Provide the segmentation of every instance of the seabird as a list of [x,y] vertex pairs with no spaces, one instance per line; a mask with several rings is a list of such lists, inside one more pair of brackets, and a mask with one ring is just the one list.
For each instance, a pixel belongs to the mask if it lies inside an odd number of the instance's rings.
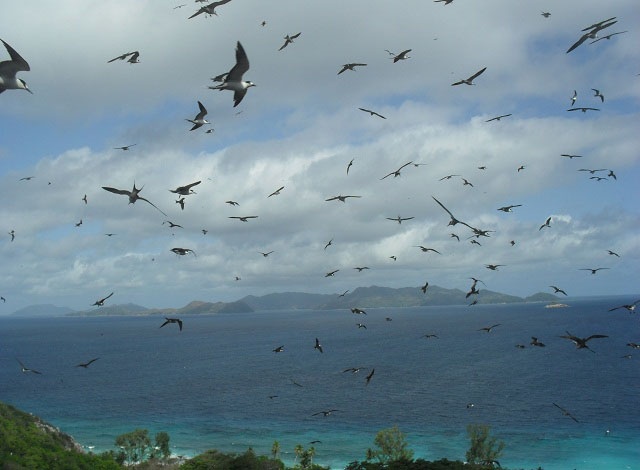
[[567,296],[567,294],[564,290],[552,285],[548,287],[550,287],[554,289],[554,294],[557,293],[561,293]]
[[27,177],[23,177],[18,180],[20,181],[29,181],[35,178],[35,176],[29,176]]
[[127,151],[133,146],[138,145],[136,144],[132,144],[128,145],[114,148],[115,149],[126,151]]
[[489,264],[485,265],[486,268],[492,270],[499,270],[496,268],[506,265],[492,264]]
[[338,269],[327,273],[326,273],[324,277],[333,277],[335,273],[336,273],[340,270]]
[[21,367],[21,371],[24,373],[30,372],[33,373],[38,374],[42,374],[42,373],[36,370],[26,367],[20,360],[16,358],[19,363]]
[[588,349],[593,352],[587,345],[586,343],[590,340],[594,338],[608,338],[608,335],[602,335],[598,334],[592,335],[586,338],[581,338],[577,337],[566,331],[567,334],[559,337],[561,338],[568,339],[572,341],[576,345],[577,349]]
[[16,231],[12,230],[9,232],[8,233],[11,237],[11,242],[13,242],[15,238],[15,232]]
[[441,254],[440,252],[435,249],[427,247],[421,246],[423,245],[419,245],[417,246],[413,246],[420,248],[422,252],[427,252],[431,251],[437,253],[437,254]]
[[354,307],[350,309],[353,314],[362,314],[367,315],[366,311],[363,310],[359,308]]
[[193,124],[193,127],[189,130],[192,131],[199,128],[205,124],[210,124],[210,122],[203,118],[207,115],[207,110],[200,101],[198,101],[199,111],[193,120],[191,119],[184,119]]
[[401,170],[405,167],[413,163],[414,162],[410,161],[402,165],[402,166],[395,170],[380,178],[380,180],[382,180],[392,175],[394,176],[394,178],[401,176]]
[[[234,90],[234,107],[236,107],[243,99],[249,87],[255,86],[254,82],[242,80],[243,74],[249,70],[249,62],[244,49],[238,40],[236,50],[236,63],[232,69],[230,70],[222,83],[214,87],[209,87],[210,89],[225,90]],[[225,3],[231,0],[223,0]]]
[[608,171],[605,169],[589,169],[583,168],[576,171],[586,171],[593,175],[594,174],[597,172],[602,171]]
[[487,333],[491,332],[492,329],[496,327],[502,325],[500,324],[495,324],[493,325],[488,327],[484,327],[478,330],[479,331],[486,331]]
[[258,218],[258,216],[231,216],[227,218],[237,219],[243,222],[248,222],[248,219]]
[[408,54],[413,49],[408,49],[403,51],[398,54],[395,54],[387,50],[385,51],[392,55],[393,64],[401,60],[405,60],[409,58]]
[[567,110],[568,112],[575,111],[579,110],[585,113],[588,111],[600,111],[600,109],[589,107],[575,107],[577,108],[572,108]]
[[345,368],[342,372],[344,373],[346,372],[350,372],[353,374],[358,373],[361,369],[362,371],[363,367],[351,367],[346,369]]
[[571,98],[571,107],[573,107],[577,98],[577,92],[575,89],[573,95]]
[[545,222],[545,223],[543,224],[539,227],[539,231],[546,227],[550,227],[550,222],[551,224],[552,217],[548,217]]
[[552,15],[551,14],[550,12],[543,12],[545,11],[541,12],[541,16],[546,17],[544,18],[548,18]]
[[214,9],[218,6],[224,5],[232,0],[219,0],[219,1],[211,3],[202,7],[195,13],[188,18],[189,19],[193,18],[203,13],[210,15],[217,15]]
[[546,345],[538,340],[538,338],[533,336],[532,335],[530,344],[533,346],[540,347],[545,347]]
[[175,201],[175,203],[180,205],[182,211],[183,209],[184,211],[185,203],[185,199],[186,198],[182,197]]
[[576,422],[576,423],[580,423],[579,422],[572,414],[562,407],[555,403],[552,403],[553,405],[559,409],[560,409],[563,414],[564,415],[570,418]]
[[270,197],[276,195],[280,195],[280,193],[284,188],[284,186],[282,186],[267,196],[268,197]]
[[505,206],[498,208],[497,210],[505,212],[512,212],[512,209],[516,207],[520,207],[523,205],[518,204],[517,205],[513,205]]
[[622,32],[617,32],[606,35],[594,40],[595,41],[590,42],[590,44],[592,44],[599,41],[603,39],[605,39],[609,40],[612,36],[625,33],[629,31],[620,31]]
[[451,179],[451,178],[456,176],[460,176],[462,175],[452,174],[450,175],[448,175],[443,177],[439,179],[439,181]]
[[175,318],[171,318],[165,317],[165,322],[158,328],[161,328],[170,323],[177,323],[179,327],[179,330],[182,331],[182,329],[183,323],[181,319]]
[[356,323],[356,327],[357,325],[359,329],[362,328],[367,329],[366,325],[365,325],[361,323]]
[[404,221],[413,219],[416,217],[403,217],[399,216],[395,218],[391,218],[387,217],[386,220],[397,221],[399,225],[400,224]]
[[370,268],[366,266],[362,266],[364,267],[355,267],[353,268],[359,271],[357,272],[362,272],[364,270],[369,270]]
[[107,63],[109,63],[113,62],[117,60],[123,60],[127,58],[129,56],[135,53],[133,52],[128,52],[114,58],[108,61]]
[[326,249],[326,248],[332,245],[333,239],[332,237],[325,245],[324,248],[325,251]]
[[342,297],[347,296],[345,295],[349,292],[349,288],[348,290],[346,290],[341,294],[338,295],[338,297]]
[[85,205],[88,203],[87,197],[86,193],[81,200],[84,201]]
[[138,189],[135,185],[135,181],[131,191],[126,190],[122,190],[111,187],[101,187],[105,190],[117,194],[124,195],[128,196],[129,200],[129,204],[133,204],[138,200],[142,200],[146,202],[155,208],[164,215],[167,216],[165,213],[147,199],[143,197],[139,196],[139,194],[144,187]]
[[497,116],[493,118],[487,120],[484,122],[499,121],[502,119],[502,118],[511,116],[513,114],[506,114],[498,116]]
[[224,202],[226,203],[233,206],[238,206],[239,204],[238,202],[231,200],[226,201]]
[[630,304],[626,304],[609,309],[608,311],[614,311],[618,309],[625,309],[630,312],[628,313],[633,313],[635,310],[637,304],[640,303],[640,300],[636,300],[636,301]]
[[448,224],[450,226],[454,226],[459,223],[460,223],[472,229],[473,231],[473,227],[472,227],[466,223],[459,220],[455,218],[451,212],[439,201],[434,197],[432,195],[432,197],[438,205],[439,205],[449,214],[451,219]]
[[370,373],[366,376],[366,385],[368,385],[372,378],[375,372],[375,369],[372,369]]
[[269,256],[270,254],[274,252],[273,250],[271,251],[264,253],[266,252],[260,252],[260,254],[262,254],[265,258]]
[[94,306],[103,306],[105,301],[111,297],[113,294],[114,296],[114,291],[107,296],[103,298],[98,300],[91,305]]
[[377,116],[383,119],[387,119],[386,117],[376,112],[365,108],[361,108],[359,107],[358,109],[364,112],[368,113],[372,116]]
[[284,43],[278,50],[279,51],[283,50],[285,48],[290,44],[294,42],[293,40],[297,38],[301,35],[300,31],[299,33],[292,35],[291,36],[287,34],[284,38],[285,42]]
[[165,223],[169,224],[169,228],[175,228],[173,227],[184,228],[181,225],[177,224],[174,223],[168,220],[162,223],[163,226]]
[[597,271],[602,270],[609,269],[611,268],[605,267],[601,267],[597,268],[579,268],[579,270],[582,270],[591,271],[592,276],[593,275],[595,275]]
[[566,157],[570,159],[577,158],[583,158],[583,156],[581,155],[565,154],[561,154],[562,157]]
[[598,32],[618,22],[613,20],[617,17],[613,17],[594,24],[581,30],[585,33],[565,52],[567,53],[571,52],[578,47],[588,39],[596,39]]
[[453,2],[455,0],[434,0],[434,2],[443,2],[445,6],[446,5],[447,5]]
[[594,97],[598,97],[600,98],[602,103],[604,102],[604,97],[598,89],[593,89],[591,90],[595,92]]
[[77,227],[80,227],[82,224],[83,223],[82,218],[78,221],[80,222],[75,223],[76,228]]
[[336,411],[341,411],[336,409],[330,409],[332,410],[327,410],[314,413],[310,416],[316,416],[321,414],[324,416],[328,416],[332,413]]
[[472,187],[473,187],[473,184],[468,181],[468,180],[464,178],[460,178],[463,180],[463,187],[464,185],[468,185]]
[[316,336],[315,340],[315,344],[314,349],[316,349],[320,351],[320,353],[323,353],[322,345],[320,343],[318,338]]
[[620,255],[616,253],[611,250],[605,250],[607,251],[609,255],[614,255],[612,256],[620,257]]
[[78,364],[74,367],[82,367],[86,369],[90,365],[94,362],[98,360],[100,358],[94,358],[90,360],[87,362]]
[[367,66],[367,64],[361,63],[347,63],[349,64],[344,64],[339,72],[337,73],[338,75],[346,71],[347,70],[355,71],[355,67],[362,66]]
[[277,347],[272,350],[275,353],[279,353],[284,351],[284,345],[282,345]]
[[458,235],[454,233],[450,233],[450,237],[452,238],[456,238],[459,243],[460,239]]
[[0,93],[1,93],[8,89],[22,89],[32,93],[25,81],[16,77],[16,74],[21,71],[30,71],[30,66],[12,47],[3,40],[0,39],[5,47],[10,56],[10,60],[0,62]]
[[424,282],[426,283],[422,286],[420,288],[425,295],[428,288],[429,284],[428,282]]
[[351,159],[347,166],[346,171],[347,176],[348,174],[350,169],[353,164],[354,159]]
[[192,194],[197,194],[193,190],[192,188],[197,185],[201,183],[201,181],[198,181],[187,185],[178,187],[174,190],[169,190],[170,192],[186,196]]
[[525,169],[525,167],[526,166],[522,165],[517,168],[517,172],[521,172],[520,171]]
[[190,253],[194,255],[195,258],[197,256],[194,250],[186,248],[175,247],[170,250],[171,251],[177,255],[182,256],[184,256]]
[[434,338],[439,339],[439,337],[435,334],[425,334],[421,337],[423,337],[427,339]]
[[479,76],[485,71],[487,67],[484,67],[484,68],[480,70],[468,78],[466,79],[461,80],[452,84],[451,86],[454,86],[462,84],[470,85],[474,85],[473,80]]
[[341,196],[343,195],[339,195],[326,199],[325,200],[325,201],[329,201],[338,200],[344,203],[345,202],[347,198],[361,198],[362,196],[351,195]]

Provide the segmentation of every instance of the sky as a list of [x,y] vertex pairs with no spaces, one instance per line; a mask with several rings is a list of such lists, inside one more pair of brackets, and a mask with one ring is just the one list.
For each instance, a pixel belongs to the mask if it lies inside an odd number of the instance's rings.
[[[216,8],[217,16],[193,15],[202,4],[188,0],[14,2],[0,17],[0,36],[30,64],[31,71],[18,73],[32,91],[8,90],[0,95],[0,260],[1,316],[31,304],[52,304],[82,310],[114,291],[108,304],[135,303],[150,307],[180,307],[192,300],[227,301],[275,292],[340,293],[371,285],[398,287],[430,285],[468,290],[473,276],[484,281],[487,289],[520,296],[562,288],[571,296],[635,294],[640,292],[639,180],[640,14],[636,0],[486,1],[455,0],[450,4],[421,0],[406,0],[400,9],[378,0],[233,0]],[[231,91],[208,90],[214,76],[231,70],[239,40],[251,61],[244,79],[256,83],[235,108]],[[613,16],[618,21],[598,35],[627,31],[565,53],[586,27]],[[129,190],[135,184],[166,216],[142,200],[130,205],[126,196],[104,191],[103,186]],[[491,232],[478,238],[463,224],[448,227],[449,215],[434,201],[435,197],[467,225]],[[181,209],[170,189],[200,181]],[[200,100],[211,124],[190,132]],[[139,64],[108,60],[139,50]],[[472,86],[451,84],[486,68]],[[595,107],[600,111],[569,112],[576,91],[575,107]],[[408,49],[410,58],[393,62],[392,55]],[[367,65],[337,74],[347,62]],[[285,35],[302,34],[281,51]],[[183,257],[170,251],[176,247],[194,250]],[[344,201],[325,201],[338,195],[360,196]],[[397,176],[382,177],[408,163]],[[228,217],[259,216],[246,222]],[[520,204],[508,213],[497,208]],[[371,109],[387,119],[358,110]],[[584,268],[601,268],[594,276]],[[486,264],[503,265],[493,272]],[[603,103],[591,89],[601,90]],[[422,252],[420,245],[440,252]]]

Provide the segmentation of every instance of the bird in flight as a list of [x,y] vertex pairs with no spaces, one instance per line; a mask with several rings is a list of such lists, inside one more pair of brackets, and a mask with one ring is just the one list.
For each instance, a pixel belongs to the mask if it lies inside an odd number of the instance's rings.
[[328,416],[332,413],[336,411],[340,411],[341,410],[333,409],[329,409],[331,410],[326,410],[317,412],[312,414],[311,416],[315,416],[319,415]]
[[490,333],[492,329],[494,329],[496,327],[502,325],[500,324],[494,324],[494,325],[487,327],[480,328],[478,331],[487,331],[485,332]]
[[512,209],[516,207],[520,207],[523,205],[518,204],[517,205],[513,205],[505,206],[498,208],[497,210],[505,212],[512,212]]
[[197,185],[198,185],[202,182],[198,181],[187,185],[178,187],[174,190],[169,190],[170,192],[186,196],[192,194],[197,194],[195,192],[192,188]]
[[326,199],[325,200],[325,201],[329,201],[338,200],[344,203],[345,202],[347,198],[361,198],[362,196],[351,195],[341,196],[343,195],[339,195]]
[[0,39],[8,52],[11,60],[8,60],[0,62],[0,93],[1,93],[8,89],[22,89],[32,93],[25,81],[16,77],[16,73],[23,71],[30,71],[30,66],[12,47],[3,40]]
[[592,276],[593,275],[595,275],[597,271],[602,270],[609,269],[611,268],[604,267],[601,267],[597,268],[579,268],[579,270],[582,270],[591,271]]
[[114,291],[107,296],[103,298],[98,300],[91,305],[94,306],[103,306],[105,301],[111,297],[113,294],[114,296]]
[[593,352],[586,343],[590,340],[596,338],[607,338],[607,335],[602,335],[598,334],[592,335],[586,338],[581,338],[577,337],[566,331],[567,334],[560,336],[560,338],[569,339],[575,344],[577,349],[588,349]]
[[16,358],[19,363],[21,367],[21,371],[24,373],[28,373],[29,372],[37,374],[42,374],[42,373],[34,369],[31,369],[25,366],[20,360]]
[[267,257],[272,253],[274,252],[273,250],[271,251],[264,253],[266,252],[258,252],[261,254],[266,258]]
[[576,422],[577,423],[579,423],[579,421],[568,411],[562,407],[555,403],[552,403],[553,405],[559,409],[560,409],[563,414],[564,415],[570,418]]
[[502,119],[502,118],[511,116],[513,114],[505,114],[503,115],[497,116],[487,120],[484,122],[499,121]]
[[550,227],[550,222],[551,224],[552,217],[548,217],[545,222],[545,223],[543,224],[539,227],[539,231],[546,227]]
[[280,195],[280,193],[284,188],[284,186],[281,186],[281,187],[274,191],[266,197],[270,197],[276,195]]
[[326,249],[326,248],[332,245],[333,239],[332,237],[325,245],[324,248],[325,251]]
[[284,345],[282,345],[277,347],[272,350],[275,353],[279,353],[284,351]]
[[196,256],[195,251],[192,250],[192,249],[176,247],[169,250],[171,251],[177,255],[182,256],[184,256],[190,253],[194,255],[195,258]]
[[626,304],[609,309],[608,311],[614,311],[620,309],[625,309],[630,312],[628,313],[633,313],[635,310],[637,304],[640,303],[640,300],[636,300],[636,301],[630,304]]
[[538,338],[533,336],[532,335],[530,344],[533,346],[540,347],[545,347],[546,345],[538,340]]
[[208,15],[216,15],[215,8],[230,2],[232,0],[222,0],[213,2],[200,8],[199,10],[188,18],[189,19],[193,18],[199,15],[204,13]]
[[420,288],[425,295],[428,288],[429,284],[428,282],[424,282],[426,283],[422,286]]
[[13,242],[15,238],[15,232],[16,231],[12,230],[9,232],[8,233],[11,237],[11,242]]
[[87,362],[78,364],[74,367],[82,367],[86,369],[90,365],[94,362],[98,360],[100,358],[94,358],[90,360]]
[[321,353],[323,353],[323,349],[321,344],[320,343],[318,338],[316,336],[315,340],[315,344],[314,349],[316,349]]
[[207,111],[203,104],[198,100],[199,111],[193,119],[184,119],[194,125],[190,130],[191,131],[195,130],[201,127],[206,124],[210,124],[210,122],[205,119],[206,114],[207,116]]
[[593,89],[591,90],[595,92],[594,97],[598,97],[600,98],[602,103],[604,102],[604,95],[597,89]]
[[258,218],[258,216],[231,216],[227,218],[237,219],[243,222],[248,222],[248,219],[251,219]]
[[611,250],[605,250],[607,251],[609,255],[614,255],[612,256],[620,257],[620,255],[615,252],[614,252]]
[[579,110],[585,113],[588,111],[599,111],[601,110],[597,108],[587,107],[578,107],[574,108],[571,108],[567,110],[568,112],[575,111]]
[[132,147],[138,144],[132,144],[128,145],[114,148],[115,149],[126,151],[127,151]]
[[400,224],[404,221],[410,220],[416,218],[414,217],[403,217],[399,216],[395,218],[391,218],[387,217],[386,220],[397,221],[399,225]]
[[601,40],[605,39],[609,40],[611,37],[616,35],[621,34],[628,32],[629,31],[620,31],[622,32],[617,32],[606,35],[596,39],[588,44],[592,44]]
[[498,270],[498,267],[504,266],[506,265],[492,264],[488,264],[484,266],[486,267],[486,268],[494,271]]
[[134,181],[133,189],[130,191],[126,190],[122,190],[111,187],[101,187],[105,190],[117,194],[124,195],[128,196],[129,200],[129,204],[133,204],[138,200],[142,200],[146,202],[155,208],[164,215],[167,216],[167,215],[150,201],[143,197],[139,196],[139,194],[143,188],[136,188]]
[[370,268],[366,266],[362,266],[364,267],[354,267],[355,270],[358,270],[358,272],[362,272],[364,270],[369,270]]
[[355,71],[355,67],[363,66],[367,66],[367,64],[361,63],[347,63],[349,64],[344,64],[341,69],[337,74],[337,75],[341,74],[347,70]]
[[617,23],[616,17],[613,17],[594,24],[583,29],[584,34],[565,52],[568,53],[572,51],[578,47],[588,39],[596,39],[598,32]]
[[327,273],[326,273],[324,277],[332,277],[340,270],[338,269]]
[[577,158],[583,158],[583,156],[582,155],[566,154],[561,154],[562,157],[565,157],[570,159]]
[[545,11],[541,12],[541,16],[546,17],[544,18],[548,18],[552,15],[551,14],[550,12],[543,12]]
[[384,50],[393,57],[390,58],[393,60],[393,64],[401,60],[405,60],[409,58],[408,54],[413,49],[408,49],[403,51],[398,54],[393,53],[388,50]]
[[352,165],[353,165],[354,159],[351,159],[347,166],[346,171],[347,176],[349,173],[349,171]]
[[461,221],[454,217],[452,213],[439,201],[434,197],[432,195],[432,197],[438,205],[439,205],[449,214],[451,219],[448,224],[450,226],[454,226],[459,223],[460,223],[472,229],[472,230],[475,229],[466,223]]
[[487,67],[484,67],[484,68],[480,70],[471,76],[466,79],[461,80],[452,84],[451,86],[456,86],[462,84],[470,85],[474,85],[473,80],[479,76],[485,71]]
[[561,293],[567,296],[567,293],[562,289],[556,286],[551,285],[550,287],[553,289],[554,289],[554,294],[557,293]]
[[357,108],[360,110],[364,112],[368,113],[372,116],[377,116],[383,119],[387,119],[386,117],[374,111],[364,108]]
[[412,161],[411,161],[404,164],[397,169],[380,178],[380,180],[382,180],[392,175],[394,176],[394,178],[401,176],[401,170],[405,167],[413,163]]
[[233,206],[239,206],[239,203],[235,201],[229,200],[224,202],[226,203]]
[[577,99],[577,92],[575,89],[574,92],[571,98],[571,107],[573,107]]
[[368,385],[372,378],[375,372],[375,369],[372,369],[370,373],[366,376],[366,385]]
[[357,314],[362,314],[367,315],[366,311],[363,310],[359,308],[354,307],[350,309],[352,313]]
[[[221,84],[213,87],[209,87],[210,89],[225,90],[230,90],[234,91],[234,107],[238,106],[243,99],[247,92],[248,88],[256,85],[252,81],[243,81],[243,76],[249,69],[249,61],[243,47],[238,40],[236,48],[236,63],[226,76]],[[230,0],[226,0],[225,3]]]
[[292,35],[291,36],[287,34],[284,38],[285,42],[284,43],[278,50],[279,51],[283,50],[285,48],[290,44],[294,42],[293,40],[297,38],[301,35],[300,31],[299,33]]
[[165,317],[165,322],[158,328],[161,328],[170,323],[177,323],[179,327],[179,330],[182,331],[183,323],[181,319],[175,318],[171,318]]
[[437,253],[437,254],[441,254],[440,252],[435,249],[427,247],[421,246],[423,245],[419,245],[417,246],[413,246],[420,248],[422,252],[427,252],[431,251]]
[[132,64],[139,63],[139,51],[135,51],[131,52],[125,53],[110,60],[107,62],[109,63],[113,62],[117,60],[123,60],[128,58],[127,62]]

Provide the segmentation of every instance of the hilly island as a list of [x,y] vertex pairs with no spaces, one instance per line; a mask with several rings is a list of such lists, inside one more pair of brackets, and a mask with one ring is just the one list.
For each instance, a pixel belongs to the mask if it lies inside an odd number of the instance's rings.
[[177,315],[231,313],[240,313],[275,310],[329,310],[348,309],[353,307],[364,308],[395,308],[429,306],[460,305],[470,304],[474,299],[479,304],[497,304],[527,302],[557,302],[558,296],[540,292],[525,298],[487,290],[483,290],[472,298],[460,289],[448,289],[433,285],[428,287],[424,293],[420,287],[391,288],[378,286],[360,287],[343,294],[315,294],[299,292],[272,293],[261,296],[248,295],[234,302],[217,302],[193,301],[180,308],[149,308],[131,303],[108,305],[76,312],[69,308],[50,305],[33,305],[18,310],[12,315],[24,317],[47,316],[98,316],[121,315]]

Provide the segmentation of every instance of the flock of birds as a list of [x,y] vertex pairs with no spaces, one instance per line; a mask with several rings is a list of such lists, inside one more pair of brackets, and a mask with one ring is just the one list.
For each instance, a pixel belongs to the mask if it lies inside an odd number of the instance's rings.
[[[255,86],[253,82],[245,80],[244,75],[249,71],[249,58],[242,44],[238,40],[235,51],[235,63],[227,73],[220,74],[212,79],[220,84],[208,88],[215,90],[233,91],[233,107],[237,107],[246,97],[248,89]],[[0,63],[0,94],[6,90],[24,90],[32,93],[24,80],[17,77],[17,73],[30,71],[30,65],[9,44],[1,40],[11,59]],[[481,239],[490,238],[494,230],[479,228],[457,218],[443,202],[432,196],[433,201],[449,216],[448,226],[468,230],[467,238],[472,244],[479,245]],[[566,52],[571,52],[589,40],[591,44],[628,32],[621,30],[598,38],[598,33],[618,23],[613,17],[593,24],[583,29],[579,38]],[[155,204],[140,194],[143,187],[137,188],[135,181],[131,190],[107,186],[101,188],[108,192],[127,197],[129,205],[141,201],[150,205],[165,217],[169,216]],[[185,211],[185,197],[196,194],[194,189],[202,182],[200,180],[168,190],[179,197],[175,202]],[[602,334],[592,334],[586,337],[579,337],[567,331],[561,338],[574,342],[577,349],[586,349],[593,352],[588,345],[591,340],[609,337]],[[598,181],[617,179],[614,171],[607,168],[582,168],[577,171],[589,173],[591,179]],[[206,120],[207,108],[198,100],[198,110],[193,119],[186,119],[192,126],[188,131],[195,131],[211,123]],[[217,15],[216,8],[226,4],[232,0],[224,0],[210,3],[198,9],[189,19],[202,15]],[[399,167],[384,174],[379,180],[400,177],[403,170],[424,164],[409,160]],[[488,68],[484,67],[469,76],[454,82],[451,86],[467,85],[472,87]],[[121,61],[136,64],[140,62],[140,51],[131,51],[114,57],[107,62]],[[574,89],[568,112],[600,111],[599,107],[575,106],[578,99],[578,92]],[[386,50],[393,64],[410,59],[410,48],[397,53]],[[477,285],[483,281],[472,277],[473,282],[465,296],[476,298],[470,305],[476,304],[480,290]],[[366,67],[366,63],[354,62],[343,64],[336,75]],[[348,199],[359,199],[361,195],[339,194],[325,199],[326,202],[337,201],[345,204]],[[286,34],[278,52],[288,48],[302,33]],[[174,246],[170,251],[179,256],[196,255],[194,249]],[[160,328],[170,324],[177,324],[179,332],[183,330],[183,319],[166,317]],[[458,174],[442,176],[441,181],[460,178],[464,186],[474,187],[472,182]],[[400,225],[416,217],[398,215],[385,218]],[[610,311],[621,309],[633,313],[640,299],[632,303],[614,307]],[[413,245],[423,253],[442,254],[437,248],[421,245]],[[387,117],[371,109],[360,107],[359,110],[373,117],[383,119]],[[259,215],[241,215],[228,217],[245,223],[252,219],[256,219]],[[522,204],[509,204],[496,209],[501,212],[510,213]],[[95,301],[92,306],[101,307],[115,294],[111,293]],[[37,370],[29,368],[18,359],[22,373],[42,374]],[[539,231],[552,228],[553,217],[548,217],[539,227]],[[593,88],[593,97],[604,104],[605,98],[601,90]],[[487,262],[485,268],[495,272],[506,265]],[[531,337],[530,345],[536,347],[546,347],[537,337]],[[555,294],[568,295],[564,289],[555,285],[549,285]],[[578,268],[594,274],[610,267]],[[485,121],[496,122],[511,116],[511,114],[501,114]],[[366,310],[353,306],[350,311],[355,315],[366,315]],[[324,350],[319,339],[315,338],[313,348],[322,354]],[[577,422],[576,418],[558,404],[552,403],[565,415]],[[328,409],[312,414],[326,416],[338,410]],[[99,358],[75,365],[86,369]],[[266,197],[279,196],[285,188],[281,186]],[[502,325],[494,324],[480,329],[487,333]],[[375,371],[373,367],[365,378],[367,386],[371,381]],[[561,154],[565,159],[580,159],[583,155]],[[166,219],[163,223],[171,228],[183,227]],[[124,151],[129,151],[136,143],[115,148]],[[285,351],[284,344],[271,350],[276,354]],[[450,237],[460,242],[461,233],[451,232]],[[334,277],[341,269],[326,272],[325,277]],[[427,296],[429,282],[418,288]],[[344,372],[356,373],[362,368],[346,368]],[[445,5],[451,4],[454,0],[434,0]],[[439,338],[435,333],[424,334],[424,338]],[[259,252],[265,259],[275,251]],[[367,266],[356,266],[359,272],[371,269]],[[239,206],[238,201],[228,200],[229,206]],[[347,176],[353,164],[353,158],[346,167]],[[606,250],[610,256],[620,257],[617,252]],[[12,242],[17,234],[12,229],[9,233]],[[332,238],[324,246],[324,251],[333,244]],[[634,349],[640,349],[640,344],[628,343]],[[542,12],[542,17],[549,18],[552,13]],[[358,322],[356,327],[366,329],[366,325]],[[525,170],[525,165],[516,168],[518,172]],[[81,199],[87,204],[87,194]],[[83,223],[81,219],[75,226],[79,227]],[[347,289],[339,297],[348,295]],[[525,348],[523,344],[517,344],[517,348]],[[34,177],[20,178],[27,181]],[[203,235],[207,233],[207,229],[202,229]],[[395,261],[396,257],[392,255],[390,259]],[[517,243],[512,239],[511,246]],[[478,167],[481,171],[487,167]],[[183,4],[174,8],[187,6]]]

